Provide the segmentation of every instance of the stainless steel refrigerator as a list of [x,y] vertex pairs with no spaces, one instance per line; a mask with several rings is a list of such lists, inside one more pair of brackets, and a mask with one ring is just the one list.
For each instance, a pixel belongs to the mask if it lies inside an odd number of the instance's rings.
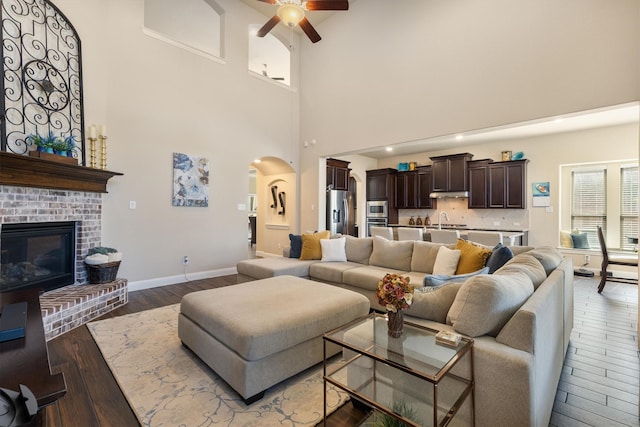
[[331,234],[339,234],[357,236],[355,220],[356,216],[355,210],[356,204],[356,200],[355,193],[341,190],[327,190],[326,215],[326,228],[331,231]]

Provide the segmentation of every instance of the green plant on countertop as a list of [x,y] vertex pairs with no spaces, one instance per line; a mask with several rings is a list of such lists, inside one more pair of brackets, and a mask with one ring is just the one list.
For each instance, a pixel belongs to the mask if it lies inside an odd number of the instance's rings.
[[[408,425],[390,415],[381,412],[375,414],[374,419],[370,425],[372,427],[408,427]],[[411,420],[419,424],[420,424],[416,411],[407,404],[403,402],[393,403],[392,408],[393,412],[403,417]]]

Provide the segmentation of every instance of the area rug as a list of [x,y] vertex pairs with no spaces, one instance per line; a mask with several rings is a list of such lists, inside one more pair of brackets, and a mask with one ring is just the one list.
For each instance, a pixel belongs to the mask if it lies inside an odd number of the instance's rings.
[[[323,393],[322,364],[317,365],[267,390],[263,399],[247,407],[242,400],[232,389],[193,353],[182,346],[177,334],[179,304],[99,321],[92,322],[87,325],[102,354],[139,421],[144,426],[314,426],[323,419]],[[328,411],[332,412],[348,400],[346,393],[331,387],[327,397]]]

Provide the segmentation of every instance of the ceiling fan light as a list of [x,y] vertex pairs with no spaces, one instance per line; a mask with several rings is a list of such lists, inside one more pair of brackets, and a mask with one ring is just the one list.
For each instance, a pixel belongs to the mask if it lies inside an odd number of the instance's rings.
[[293,4],[285,4],[280,6],[277,13],[280,18],[287,26],[292,27],[298,24],[305,16],[304,10],[300,6]]

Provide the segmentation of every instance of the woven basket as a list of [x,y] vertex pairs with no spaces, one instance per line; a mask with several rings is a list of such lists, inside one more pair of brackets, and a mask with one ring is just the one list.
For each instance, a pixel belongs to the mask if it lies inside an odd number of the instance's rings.
[[88,280],[90,284],[100,284],[112,282],[116,279],[120,261],[115,261],[117,262],[113,262],[95,265],[85,264],[88,274]]

